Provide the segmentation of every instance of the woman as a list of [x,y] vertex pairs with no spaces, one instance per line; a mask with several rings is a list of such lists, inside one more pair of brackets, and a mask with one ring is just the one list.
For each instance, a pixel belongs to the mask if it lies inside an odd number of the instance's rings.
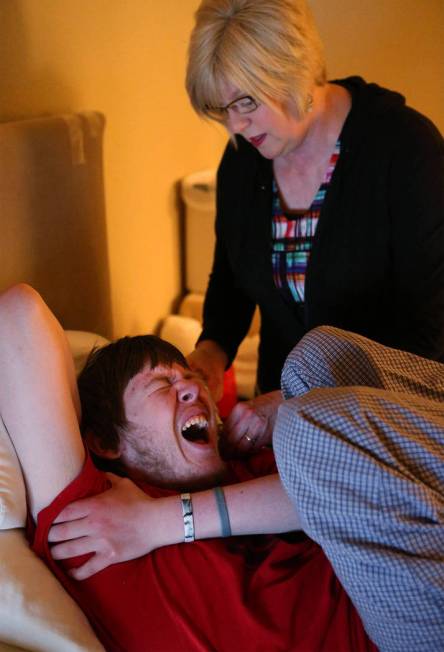
[[220,395],[224,369],[230,364],[248,329],[256,304],[261,314],[258,384],[260,392],[276,391],[285,357],[305,332],[319,324],[328,324],[354,331],[391,346],[439,360],[444,359],[444,151],[442,137],[429,120],[405,105],[403,96],[356,77],[327,82],[321,43],[305,0],[203,0],[197,12],[189,50],[187,89],[193,106],[200,115],[223,123],[231,136],[218,171],[215,257],[205,300],[203,331],[188,363],[204,374],[216,398]]

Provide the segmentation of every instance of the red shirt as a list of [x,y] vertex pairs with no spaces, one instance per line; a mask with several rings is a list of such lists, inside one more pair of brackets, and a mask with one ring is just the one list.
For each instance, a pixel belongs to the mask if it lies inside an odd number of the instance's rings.
[[[111,566],[87,580],[79,582],[69,578],[64,569],[83,563],[85,557],[62,563],[52,559],[48,542],[48,530],[59,512],[71,501],[101,492],[109,486],[105,475],[87,458],[81,474],[46,508],[39,513],[37,528],[31,528],[32,549],[41,557],[86,614],[105,648],[113,652],[319,652],[360,652],[377,650],[367,638],[358,615],[320,548],[303,534],[295,534],[292,541],[275,536],[234,537],[229,539],[215,539],[161,548],[141,558]],[[233,466],[233,472],[239,481],[270,472],[270,456],[258,455],[247,467],[238,463]],[[159,496],[162,492],[151,487],[143,487],[149,495]]]

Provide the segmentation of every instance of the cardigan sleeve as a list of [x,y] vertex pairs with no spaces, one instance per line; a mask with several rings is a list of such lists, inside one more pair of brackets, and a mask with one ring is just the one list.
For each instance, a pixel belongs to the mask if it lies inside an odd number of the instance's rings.
[[255,304],[243,291],[239,286],[232,266],[233,246],[233,230],[239,228],[236,222],[234,204],[237,196],[239,179],[237,171],[237,151],[230,142],[226,149],[218,170],[217,187],[216,242],[212,269],[204,302],[203,321],[203,329],[198,341],[215,340],[228,356],[229,361],[228,366],[232,362],[242,341],[247,334],[254,314]]
[[444,359],[444,141],[434,125],[425,117],[410,109],[406,109],[400,131],[401,136],[393,158],[390,173],[389,198],[392,226],[393,294],[394,322],[393,335],[396,339],[394,346],[432,359]]

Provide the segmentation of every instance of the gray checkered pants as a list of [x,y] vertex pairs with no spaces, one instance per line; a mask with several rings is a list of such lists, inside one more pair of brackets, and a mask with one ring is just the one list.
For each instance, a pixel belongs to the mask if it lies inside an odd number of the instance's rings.
[[330,327],[322,327],[308,333],[288,357],[282,375],[282,388],[286,400],[280,408],[274,435],[274,449],[282,481],[300,514],[304,531],[321,545],[358,610],[368,633],[383,652],[444,652],[444,365],[406,353],[386,348],[365,338]]

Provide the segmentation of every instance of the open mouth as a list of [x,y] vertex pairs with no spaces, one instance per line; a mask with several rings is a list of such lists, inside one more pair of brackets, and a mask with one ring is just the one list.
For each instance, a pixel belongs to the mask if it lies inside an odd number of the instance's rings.
[[186,440],[196,444],[205,445],[209,443],[208,422],[204,416],[197,416],[189,418],[182,428],[181,433]]

